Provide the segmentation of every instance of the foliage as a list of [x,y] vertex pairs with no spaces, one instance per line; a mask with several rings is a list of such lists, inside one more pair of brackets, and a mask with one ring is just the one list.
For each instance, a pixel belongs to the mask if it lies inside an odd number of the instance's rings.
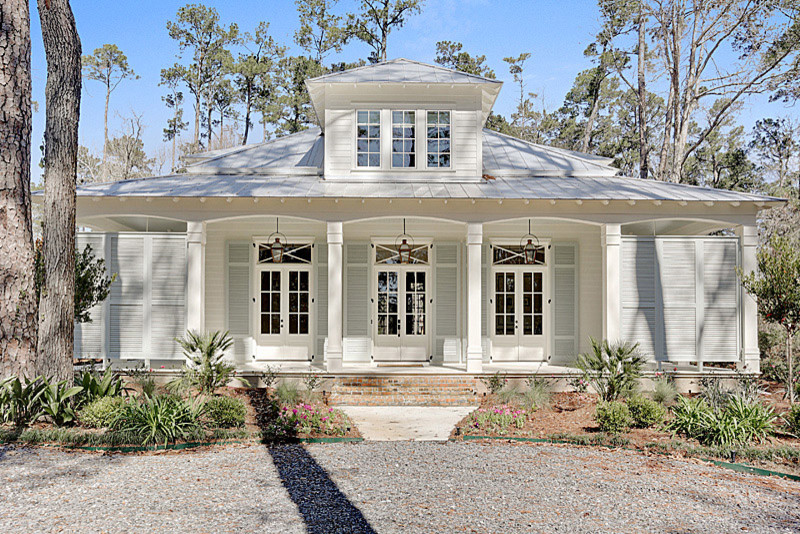
[[617,401],[606,401],[598,404],[595,413],[595,419],[599,426],[600,430],[614,434],[628,430],[634,422],[627,404]]
[[127,78],[137,79],[138,77],[128,65],[126,55],[114,44],[105,44],[101,47],[95,49],[92,55],[84,55],[82,58],[83,70],[83,74],[87,79],[101,82],[107,88],[108,92],[113,91],[119,84],[123,80]]
[[796,435],[796,436],[800,436],[800,405],[795,404],[790,407],[789,411],[783,414],[783,418],[792,433]]
[[753,441],[762,441],[773,432],[776,416],[772,408],[738,395],[728,398],[724,405],[715,409],[702,399],[688,399],[682,396],[678,398],[678,405],[673,408],[673,420],[667,425],[668,429],[699,441],[702,445],[707,445],[727,447],[744,445]]
[[78,412],[77,416],[78,422],[84,426],[95,428],[104,428],[111,427],[126,401],[124,397],[118,396],[102,396],[94,399],[85,406]]
[[82,388],[81,394],[79,398],[79,404],[86,404],[103,397],[116,397],[121,395],[125,389],[124,383],[121,376],[115,372],[109,367],[101,376],[93,370],[85,370],[75,379],[75,384]]
[[567,383],[575,392],[580,393],[585,393],[588,389],[588,383],[582,375],[578,377],[573,377],[569,379]]
[[630,395],[635,389],[646,361],[638,352],[638,344],[622,343],[611,344],[605,340],[601,342],[591,338],[592,351],[579,355],[576,365],[583,373],[583,377],[599,395],[602,400],[608,402]]
[[276,396],[283,405],[294,405],[299,403],[302,397],[301,391],[295,382],[287,381],[283,380],[277,387],[275,391]]
[[198,400],[191,401],[170,395],[160,395],[140,400],[130,400],[121,407],[118,415],[113,422],[113,429],[122,432],[129,432],[137,436],[145,446],[161,442],[166,443],[189,439],[202,429],[201,418],[204,412],[204,403]]
[[709,407],[702,398],[692,398],[680,395],[677,399],[677,404],[672,408],[673,418],[667,426],[667,429],[679,434],[691,437],[699,435],[703,427],[705,415],[711,411]]
[[539,408],[549,404],[553,387],[551,381],[545,378],[534,375],[525,380],[528,388],[523,394],[523,405],[530,411],[534,411]]
[[290,429],[293,434],[307,434],[344,435],[348,429],[346,416],[340,411],[320,404],[312,404],[300,403],[293,406],[283,406],[280,413],[280,417],[286,428]]
[[215,396],[206,400],[205,407],[205,414],[211,426],[220,428],[239,427],[244,426],[247,411],[245,405],[240,399],[223,396]]
[[45,381],[40,377],[32,379],[15,377],[9,377],[0,383],[0,410],[3,421],[12,423],[18,426],[24,426],[35,422],[43,413],[41,398],[43,396],[46,385]]
[[704,399],[711,409],[717,411],[723,410],[734,398],[741,398],[751,403],[757,401],[759,396],[758,385],[758,378],[745,375],[738,375],[735,380],[733,386],[726,386],[724,380],[720,378],[710,377],[703,377],[700,382],[701,388],[700,396]]
[[183,338],[175,340],[181,345],[185,355],[190,361],[190,365],[184,365],[181,372],[181,376],[178,380],[198,389],[202,394],[213,394],[217,388],[226,385],[234,371],[235,366],[225,361],[225,353],[233,344],[233,340],[228,332],[215,331],[210,333],[201,334],[190,329]]
[[436,53],[435,62],[444,67],[463,72],[491,79],[497,79],[493,70],[485,64],[486,59],[486,55],[479,55],[473,56],[466,52],[462,51],[463,44],[459,42],[447,41],[438,41],[436,44]]
[[[144,362],[137,367],[126,371],[134,383],[139,386],[142,396],[147,397],[153,397],[156,393],[158,389],[154,376],[152,374],[152,369],[148,369],[144,367]],[[186,389],[182,382],[175,381],[168,384],[168,388],[173,393],[179,393],[181,389]]]
[[[81,253],[76,251],[75,266],[75,281],[74,318],[77,323],[84,323],[91,322],[90,312],[91,308],[105,300],[110,292],[111,285],[116,278],[116,273],[109,277],[106,273],[105,260],[94,256],[91,246],[87,244]],[[37,299],[39,298],[45,281],[44,245],[42,240],[37,240],[35,253],[36,285]]]
[[277,372],[268,365],[264,372],[260,373],[259,377],[265,388],[271,388],[277,379]]
[[69,381],[65,380],[57,382],[49,383],[45,380],[45,386],[41,397],[42,413],[50,418],[56,426],[63,426],[75,420],[75,410],[73,404],[72,398],[83,390],[81,386],[70,386]]
[[305,375],[303,379],[303,383],[305,387],[305,391],[304,395],[307,401],[311,401],[318,397],[318,393],[317,391],[323,384],[324,380],[319,374],[315,373],[310,373]]
[[520,429],[524,427],[528,415],[528,411],[506,404],[502,405],[480,408],[472,412],[469,416],[467,424],[467,428],[474,433],[496,433],[502,435],[506,434],[510,426]]
[[788,376],[787,390],[789,391],[790,401],[794,402],[794,369],[792,355],[792,338],[800,324],[800,249],[786,238],[774,235],[769,243],[761,247],[757,254],[757,271],[745,274],[742,270],[738,271],[744,288],[757,299],[759,311],[766,321],[779,324],[785,329],[787,336],[787,348],[786,353]]
[[359,12],[348,14],[347,29],[348,36],[354,37],[373,49],[368,59],[372,64],[387,60],[388,36],[393,29],[403,27],[408,17],[421,11],[424,0],[360,0],[359,5]]
[[294,0],[297,8],[300,25],[299,29],[295,31],[294,38],[296,43],[321,64],[324,58],[332,51],[341,52],[343,46],[348,38],[341,16],[335,15],[332,11],[338,0]]
[[507,382],[507,378],[498,371],[493,375],[487,378],[482,376],[481,380],[485,386],[486,386],[490,393],[494,395],[499,393],[505,386]]
[[653,382],[653,390],[651,394],[652,398],[654,401],[666,406],[672,404],[675,400],[678,394],[677,388],[673,380],[668,377],[662,376],[657,376]]
[[659,424],[663,421],[666,416],[666,410],[663,405],[655,401],[642,396],[633,396],[627,403],[632,421],[632,426],[639,428],[649,428]]

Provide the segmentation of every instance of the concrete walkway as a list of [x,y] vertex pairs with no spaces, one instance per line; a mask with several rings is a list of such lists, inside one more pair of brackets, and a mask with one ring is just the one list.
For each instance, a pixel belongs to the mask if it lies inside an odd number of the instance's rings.
[[365,406],[341,406],[340,408],[348,415],[367,441],[446,441],[456,424],[469,413],[473,411],[476,407],[426,407],[392,406],[369,407]]

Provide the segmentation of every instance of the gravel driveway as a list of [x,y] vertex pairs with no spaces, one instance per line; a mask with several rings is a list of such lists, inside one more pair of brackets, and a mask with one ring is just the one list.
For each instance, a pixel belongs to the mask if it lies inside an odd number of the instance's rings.
[[376,442],[372,443],[275,447],[234,446],[199,452],[170,453],[142,456],[71,453],[42,449],[0,449],[0,532],[66,531],[261,532],[725,532],[800,532],[800,483],[736,473],[691,462],[646,457],[638,453],[550,445],[406,442]]

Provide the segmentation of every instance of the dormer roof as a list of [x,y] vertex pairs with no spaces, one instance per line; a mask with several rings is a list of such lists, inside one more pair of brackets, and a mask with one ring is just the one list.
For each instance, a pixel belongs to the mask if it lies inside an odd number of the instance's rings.
[[355,86],[382,85],[447,85],[472,86],[482,91],[482,110],[484,120],[488,117],[504,82],[435,65],[427,64],[403,58],[392,60],[328,74],[307,80],[306,84],[320,124],[324,125],[326,88],[331,85],[350,84]]

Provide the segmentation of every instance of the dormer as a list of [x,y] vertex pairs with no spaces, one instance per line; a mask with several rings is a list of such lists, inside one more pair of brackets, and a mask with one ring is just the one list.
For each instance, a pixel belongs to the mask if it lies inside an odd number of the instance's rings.
[[385,62],[321,76],[307,81],[310,97],[324,134],[324,176],[326,180],[371,181],[448,182],[480,181],[483,167],[482,129],[503,84],[499,81],[405,59],[397,59]]

